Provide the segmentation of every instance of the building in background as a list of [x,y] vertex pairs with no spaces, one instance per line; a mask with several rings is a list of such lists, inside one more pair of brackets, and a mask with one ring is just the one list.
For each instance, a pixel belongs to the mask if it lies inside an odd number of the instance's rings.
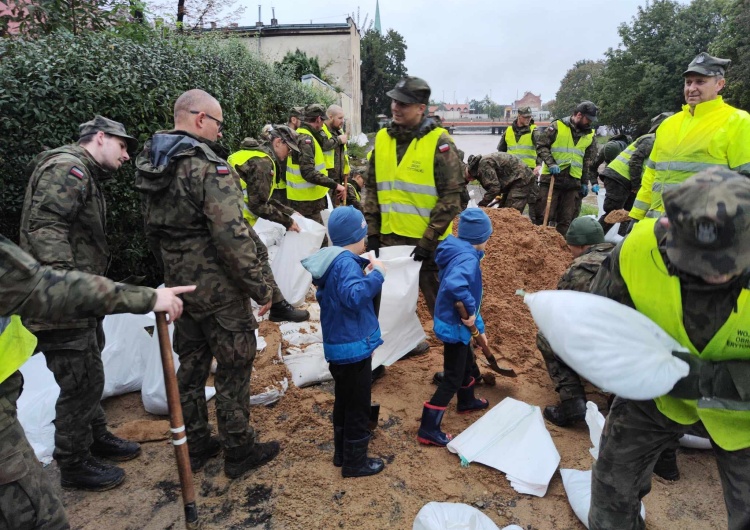
[[511,105],[506,107],[505,112],[505,119],[509,121],[515,120],[518,114],[518,108],[530,107],[535,121],[544,121],[548,120],[551,112],[542,110],[542,101],[540,95],[536,95],[529,91],[526,91],[522,98],[515,100]]

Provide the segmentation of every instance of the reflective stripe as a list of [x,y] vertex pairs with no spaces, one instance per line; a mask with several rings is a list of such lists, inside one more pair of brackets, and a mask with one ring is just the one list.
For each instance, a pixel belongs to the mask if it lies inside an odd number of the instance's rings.
[[421,208],[410,204],[392,203],[390,204],[381,204],[380,209],[381,213],[385,213],[396,212],[402,214],[416,215],[422,217],[429,217],[431,213],[431,208]]
[[645,164],[647,168],[655,169],[655,163],[649,158],[646,162]]
[[301,182],[287,181],[287,186],[296,189],[302,189],[313,188],[317,186],[318,185],[314,184],[304,181],[306,182]]
[[505,132],[504,137],[508,152],[513,155],[522,160],[525,165],[530,168],[534,168],[536,165],[537,156],[535,147],[533,143],[532,133],[536,127],[531,124],[529,133],[523,134],[517,141],[513,127],[509,127]]
[[[286,181],[286,193],[289,200],[301,202],[314,201],[321,199],[327,195],[329,188],[306,181],[303,176],[299,163],[294,161],[291,154],[287,160]],[[317,140],[309,130],[301,127],[297,130],[298,134],[309,136],[312,140],[314,151],[314,169],[323,176],[327,176],[326,162],[319,144]]]
[[[557,136],[550,150],[555,159],[557,166],[558,164],[561,168],[570,167],[570,176],[577,179],[581,179],[583,175],[583,167],[585,152],[592,144],[594,140],[594,135],[593,131],[579,138],[576,144],[574,139],[571,128],[563,122],[558,120],[558,129]],[[545,163],[542,168],[542,174],[549,175],[549,169]]]
[[750,173],[750,163],[748,163],[732,168],[730,168],[734,171],[745,173]]
[[521,145],[517,144],[515,145],[509,145],[508,147],[509,151],[513,151],[518,150],[523,151],[528,150],[528,146],[526,145]]
[[570,153],[577,154],[583,157],[584,151],[581,150],[576,148],[562,147],[553,147],[551,150],[552,153]]
[[709,168],[719,165],[715,163],[687,162],[681,162],[673,161],[671,162],[658,162],[651,166],[655,171],[680,171],[696,173]]
[[638,209],[645,211],[648,211],[650,204],[643,201],[638,200],[634,200],[633,208]]
[[377,182],[377,190],[379,191],[398,190],[413,193],[418,193],[423,195],[438,196],[437,191],[433,186],[410,183],[402,181],[386,181],[384,182]]
[[649,210],[646,214],[647,219],[648,218],[660,218],[663,214],[664,213],[656,210]]
[[325,163],[315,164],[315,169],[320,172],[321,172],[326,169],[326,165]]
[[291,167],[288,163],[287,168],[287,173],[291,173],[293,175],[297,176],[301,176],[301,171],[299,168],[293,167]]
[[676,188],[680,186],[680,183],[669,183],[655,182],[652,186],[652,191],[658,193],[662,193]]

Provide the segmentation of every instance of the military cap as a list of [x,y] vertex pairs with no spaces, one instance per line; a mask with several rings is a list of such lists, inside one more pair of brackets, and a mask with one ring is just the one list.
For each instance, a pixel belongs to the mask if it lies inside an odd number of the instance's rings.
[[269,134],[271,138],[278,138],[285,142],[293,151],[299,153],[299,149],[297,144],[298,136],[296,132],[286,125],[275,125],[270,129]]
[[436,114],[433,114],[429,116],[429,118],[433,119],[438,126],[442,126],[442,117]]
[[576,218],[572,221],[565,236],[567,244],[573,246],[582,246],[599,244],[604,242],[604,234],[602,226],[595,218],[586,216]]
[[308,105],[304,107],[304,115],[305,119],[320,117],[326,117],[326,111],[325,107],[321,104],[313,103]]
[[518,115],[521,116],[531,116],[532,114],[531,108],[527,106],[523,107],[518,108]]
[[730,64],[731,60],[714,57],[705,52],[701,52],[692,60],[687,69],[683,74],[684,77],[690,73],[695,73],[706,76],[711,76],[711,77],[719,75],[723,76],[725,72],[725,68]]
[[116,136],[122,138],[126,141],[128,152],[135,152],[138,147],[138,141],[134,137],[127,135],[123,124],[119,122],[109,119],[97,114],[94,119],[84,123],[79,126],[79,139],[101,131],[112,136]]
[[677,187],[664,192],[663,199],[669,226],[666,241],[666,255],[675,267],[696,276],[704,277],[739,274],[750,267],[750,179],[724,167],[716,166],[693,175]]
[[663,121],[674,114],[674,112],[663,112],[656,116],[651,119],[651,126],[648,132],[650,134],[656,132],[656,131]]
[[292,107],[289,112],[289,117],[293,117],[300,118],[304,115],[304,107]]
[[629,144],[624,140],[620,139],[616,140],[612,139],[606,143],[603,148],[604,161],[608,164],[614,160],[627,146]]
[[467,166],[470,173],[474,174],[477,172],[479,164],[482,158],[482,155],[470,155],[467,161]]
[[387,96],[399,102],[410,104],[429,104],[429,99],[431,94],[431,90],[427,82],[420,78],[409,76],[398,81],[393,89],[387,92]]
[[593,102],[589,101],[582,101],[574,108],[573,114],[581,113],[592,123],[596,121],[598,112],[598,108]]

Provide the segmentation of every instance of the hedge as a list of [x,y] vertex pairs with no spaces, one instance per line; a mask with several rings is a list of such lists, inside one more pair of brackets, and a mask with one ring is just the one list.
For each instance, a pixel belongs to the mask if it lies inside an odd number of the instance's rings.
[[[34,40],[0,39],[0,174],[2,178],[0,232],[17,242],[22,203],[28,177],[28,162],[41,151],[76,141],[78,125],[99,114],[123,123],[127,131],[143,144],[155,131],[171,128],[174,101],[185,89],[200,88],[214,95],[222,104],[225,126],[223,143],[231,152],[245,136],[258,134],[264,123],[284,121],[287,108],[316,101],[331,103],[321,93],[283,76],[255,57],[240,41],[152,35],[137,42],[106,33],[92,33],[75,36],[66,32],[59,32]],[[149,285],[160,281],[160,274],[144,240],[139,196],[133,187],[134,167],[127,163],[103,188],[108,202],[108,231],[113,260],[108,276],[120,280],[132,274],[147,276]]]

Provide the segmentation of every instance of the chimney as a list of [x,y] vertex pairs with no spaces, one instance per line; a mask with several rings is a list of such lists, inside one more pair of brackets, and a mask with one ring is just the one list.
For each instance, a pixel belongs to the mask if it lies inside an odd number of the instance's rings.
[[218,24],[214,21],[211,21],[211,29],[216,29],[217,25]]
[[272,26],[276,26],[278,25],[278,21],[275,16],[275,9],[276,8],[272,7],[272,15],[271,24]]
[[262,27],[263,25],[261,14],[261,5],[258,5],[258,20],[256,23],[256,27]]

